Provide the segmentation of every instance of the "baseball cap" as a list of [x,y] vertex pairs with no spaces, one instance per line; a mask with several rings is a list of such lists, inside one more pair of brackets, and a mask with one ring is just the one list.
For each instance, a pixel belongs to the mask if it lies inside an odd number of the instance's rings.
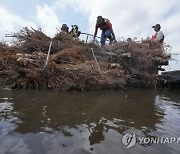
[[152,26],[152,28],[156,28],[155,27],[161,28],[160,24],[155,24],[157,25]]

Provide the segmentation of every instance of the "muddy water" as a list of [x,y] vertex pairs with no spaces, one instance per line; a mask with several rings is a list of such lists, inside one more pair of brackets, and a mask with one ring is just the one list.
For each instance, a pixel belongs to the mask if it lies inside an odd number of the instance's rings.
[[0,91],[0,154],[84,154],[128,154],[134,153],[138,154],[151,153],[176,154],[180,153],[180,143],[146,143],[142,144],[137,140],[135,145],[130,148],[125,148],[122,142],[122,137],[127,133],[131,132],[135,133],[136,137],[168,137],[180,137],[180,90],[163,90],[159,91],[138,89],[128,89],[130,90],[116,91],[94,91],[73,93],[73,92],[32,91]]

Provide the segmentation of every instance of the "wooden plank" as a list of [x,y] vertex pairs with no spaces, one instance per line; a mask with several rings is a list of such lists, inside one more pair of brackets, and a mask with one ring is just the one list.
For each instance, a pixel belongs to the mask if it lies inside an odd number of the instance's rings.
[[179,83],[180,81],[180,70],[176,70],[178,71],[173,71],[163,72],[161,73],[161,77],[162,77],[167,81],[165,82],[171,83],[175,82]]
[[178,75],[176,76],[180,75],[180,70],[176,70],[178,71],[174,71],[162,72],[161,75],[168,75],[174,76]]

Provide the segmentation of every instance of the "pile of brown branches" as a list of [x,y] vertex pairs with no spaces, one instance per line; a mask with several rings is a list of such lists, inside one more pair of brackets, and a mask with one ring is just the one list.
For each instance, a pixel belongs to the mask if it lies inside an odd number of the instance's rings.
[[[1,83],[10,84],[13,89],[32,88],[50,88],[60,90],[73,90],[96,89],[112,89],[121,88],[127,85],[134,86],[153,86],[157,84],[158,67],[162,65],[167,65],[170,57],[166,52],[164,45],[153,42],[149,40],[144,40],[140,42],[130,40],[116,43],[102,48],[96,45],[89,43],[85,44],[80,41],[74,39],[65,33],[58,32],[55,37],[51,38],[45,35],[41,30],[37,30],[24,28],[20,33],[8,35],[17,39],[14,43],[13,47],[17,52],[9,51],[8,55],[2,52],[0,54],[0,79]],[[48,64],[45,68],[45,63],[50,41],[53,41],[52,45],[50,57],[48,61]]]
[[0,42],[0,52],[4,52],[9,51],[9,47],[6,43]]
[[50,41],[53,41],[52,50],[51,48],[51,53],[55,53],[62,49],[71,47],[76,44],[79,44],[79,42],[74,40],[72,37],[65,33],[60,33],[62,32],[57,33],[53,38],[51,38],[45,34],[43,32],[41,29],[36,30],[32,28],[31,29],[26,27],[19,32],[18,33],[6,34],[6,37],[11,37],[16,39],[13,41],[14,47],[15,48],[20,52],[27,53],[40,52],[47,53],[49,47]]

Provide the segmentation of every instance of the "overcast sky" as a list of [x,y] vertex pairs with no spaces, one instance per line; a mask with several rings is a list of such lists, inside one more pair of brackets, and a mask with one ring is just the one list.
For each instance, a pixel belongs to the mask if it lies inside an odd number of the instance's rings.
[[57,28],[61,27],[61,24],[66,23],[70,28],[72,24],[77,24],[82,32],[85,32],[93,34],[95,26],[96,18],[99,15],[109,19],[113,25],[113,28],[117,38],[117,40],[122,40],[130,37],[132,38],[137,37],[138,39],[145,38],[152,36],[154,32],[152,26],[157,23],[161,24],[162,30],[165,35],[165,43],[166,43],[172,46],[172,52],[176,52],[180,53],[180,0],[68,0],[4,0],[0,0],[0,37],[1,41],[5,40],[5,34],[19,31],[22,27],[26,27],[30,26],[36,29],[41,28],[48,35],[52,37],[57,32]]

